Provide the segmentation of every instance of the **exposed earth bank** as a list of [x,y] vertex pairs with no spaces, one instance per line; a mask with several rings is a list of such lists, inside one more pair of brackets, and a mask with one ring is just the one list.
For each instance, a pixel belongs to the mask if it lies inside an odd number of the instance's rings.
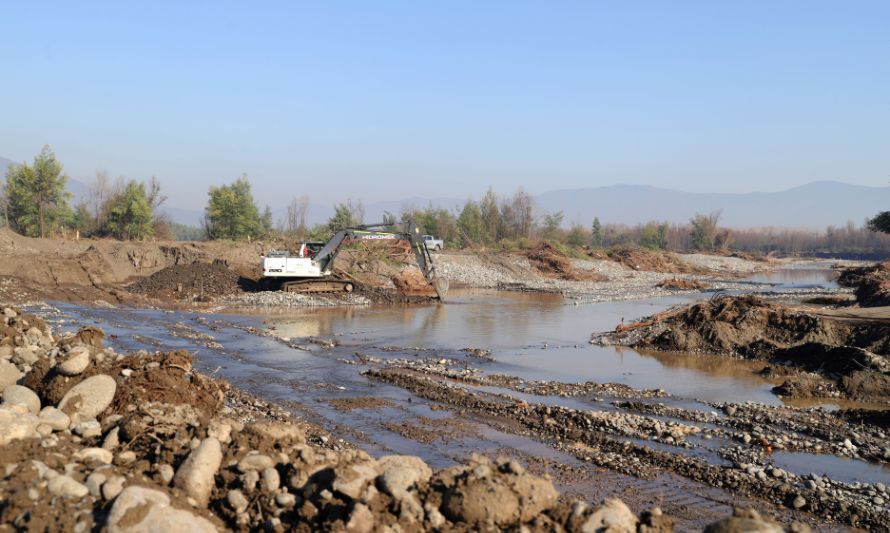
[[[560,496],[549,479],[531,474],[515,458],[471,456],[466,463],[435,471],[415,456],[387,456],[375,458],[313,426],[193,369],[188,352],[118,354],[103,345],[104,332],[88,327],[57,339],[42,320],[10,307],[2,308],[0,350],[0,466],[0,530],[135,531],[295,530],[300,531],[522,531],[673,531],[672,520],[656,509],[637,514],[616,498],[594,506]],[[710,526],[707,531],[734,531],[752,527],[780,531],[783,527],[749,509]],[[794,523],[789,531],[807,531],[806,526]]]
[[[258,266],[261,254],[287,245],[282,242],[136,242],[130,241],[33,239],[0,229],[0,301],[24,303],[45,300],[132,305],[208,307],[212,305],[282,307],[341,305],[427,301],[434,294],[418,271],[412,255],[397,247],[360,247],[342,252],[334,264],[337,275],[355,280],[361,294],[283,295],[262,283]],[[476,251],[436,253],[433,258],[438,274],[450,281],[452,287],[485,288],[562,293],[580,302],[633,299],[666,295],[685,290],[751,288],[737,282],[737,277],[782,266],[782,261],[765,262],[734,257],[656,252],[639,249],[615,249],[585,258],[570,258],[545,242],[527,254]]]
[[705,301],[669,310],[627,325],[619,325],[615,331],[593,334],[591,344],[628,346],[637,349],[676,352],[696,352],[763,360],[772,364],[763,371],[778,376],[787,374],[788,378],[776,391],[783,395],[799,397],[843,397],[869,402],[890,403],[890,312],[873,317],[857,316],[855,312],[836,313],[829,308],[776,303],[752,296],[718,296]]

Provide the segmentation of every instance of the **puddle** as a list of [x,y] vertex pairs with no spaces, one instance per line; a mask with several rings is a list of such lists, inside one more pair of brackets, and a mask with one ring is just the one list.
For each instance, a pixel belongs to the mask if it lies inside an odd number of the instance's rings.
[[779,451],[772,454],[772,459],[775,465],[798,475],[807,475],[811,474],[824,475],[829,475],[831,479],[848,483],[860,482],[873,484],[879,482],[890,485],[890,464],[875,464],[860,460],[844,458],[832,455],[811,454],[800,452],[785,452]]
[[804,267],[780,269],[770,272],[756,274],[743,280],[754,283],[764,283],[772,285],[776,288],[781,289],[835,289],[839,287],[836,281],[837,277],[837,272],[831,269],[829,263],[818,263]]

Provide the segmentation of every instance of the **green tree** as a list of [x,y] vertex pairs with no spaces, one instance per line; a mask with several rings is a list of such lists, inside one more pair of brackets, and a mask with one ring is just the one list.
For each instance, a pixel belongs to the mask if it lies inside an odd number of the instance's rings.
[[143,239],[154,235],[153,213],[148,195],[144,184],[131,180],[122,193],[111,206],[106,230],[112,235],[120,239]]
[[64,172],[62,166],[49,146],[44,146],[40,154],[35,157],[33,164],[14,165],[8,170],[5,190],[10,224],[15,230],[29,236],[45,237],[70,219],[71,213],[67,204],[70,194],[65,189],[68,177]]
[[357,225],[358,223],[353,212],[352,206],[349,204],[340,203],[334,206],[335,212],[333,216],[328,221],[327,226],[330,233],[332,234],[342,229]]
[[887,233],[890,233],[890,211],[883,211],[868,221],[868,227],[871,231]]
[[601,248],[604,243],[604,235],[602,226],[598,217],[595,217],[592,224],[591,233],[591,244],[593,248]]
[[651,222],[645,225],[640,231],[640,245],[646,248],[657,250],[662,250],[667,248],[667,240],[668,224],[658,224]]
[[468,199],[457,219],[457,226],[465,245],[474,245],[483,243],[485,240],[485,231],[481,212],[478,203]]
[[717,244],[718,223],[720,216],[719,210],[706,215],[702,214],[696,214],[690,221],[692,226],[691,239],[691,245],[693,249],[703,251],[713,251]]
[[566,237],[566,244],[575,247],[582,247],[586,242],[585,228],[582,224],[573,223]]
[[543,222],[543,236],[548,239],[554,239],[558,236],[559,228],[561,227],[564,217],[564,213],[560,211],[555,213],[545,215]]
[[482,223],[482,230],[483,240],[487,243],[492,243],[497,241],[499,237],[500,219],[500,215],[498,207],[498,199],[492,188],[490,187],[479,203],[480,216]]
[[210,188],[208,205],[205,210],[205,230],[209,239],[236,239],[262,235],[262,221],[257,207],[253,199],[250,182],[244,174],[232,184]]

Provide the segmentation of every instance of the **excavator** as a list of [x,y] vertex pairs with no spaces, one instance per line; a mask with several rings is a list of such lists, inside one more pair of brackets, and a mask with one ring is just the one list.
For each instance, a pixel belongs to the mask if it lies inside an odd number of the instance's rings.
[[270,251],[268,255],[261,258],[262,277],[269,281],[278,281],[282,290],[289,292],[311,293],[328,292],[353,292],[354,281],[335,277],[332,272],[332,264],[345,243],[356,241],[408,241],[413,251],[418,265],[425,278],[434,289],[439,299],[444,301],[448,288],[447,280],[436,275],[431,256],[418,228],[412,222],[406,222],[401,232],[384,231],[380,228],[392,227],[392,223],[380,223],[354,226],[340,230],[326,243],[302,243],[298,252],[293,254],[288,251]]

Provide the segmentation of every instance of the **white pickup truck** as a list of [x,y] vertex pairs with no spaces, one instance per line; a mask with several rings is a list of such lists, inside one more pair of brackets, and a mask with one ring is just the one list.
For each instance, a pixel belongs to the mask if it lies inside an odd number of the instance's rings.
[[431,235],[423,235],[422,238],[428,250],[433,251],[441,251],[444,247],[444,241],[441,239],[437,239]]

